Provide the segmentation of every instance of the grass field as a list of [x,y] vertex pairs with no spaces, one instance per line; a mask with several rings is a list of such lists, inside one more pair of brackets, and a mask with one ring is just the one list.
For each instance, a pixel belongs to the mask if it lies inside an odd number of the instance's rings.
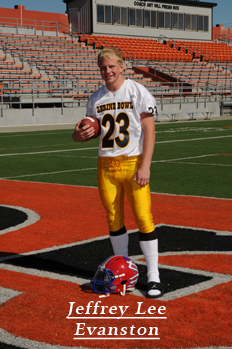
[[[151,177],[150,184],[152,192],[204,196],[209,197],[232,198],[232,121],[230,117],[228,120],[206,121],[156,124],[156,144],[151,169]],[[92,140],[86,143],[75,143],[72,139],[72,130],[57,130],[26,132],[0,133],[0,178],[14,180],[40,182],[64,184],[82,186],[97,186],[96,174],[97,172],[98,140]]]

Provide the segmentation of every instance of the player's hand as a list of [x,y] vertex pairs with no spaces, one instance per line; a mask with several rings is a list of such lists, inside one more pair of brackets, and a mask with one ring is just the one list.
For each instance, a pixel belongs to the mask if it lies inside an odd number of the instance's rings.
[[146,168],[140,167],[136,173],[136,174],[133,180],[137,182],[137,185],[138,183],[141,187],[145,187],[148,183],[149,185],[150,173],[150,169]]
[[73,139],[78,142],[85,142],[89,140],[89,138],[93,136],[94,134],[94,128],[88,125],[86,125],[81,128],[79,128],[81,121],[77,122],[73,136]]

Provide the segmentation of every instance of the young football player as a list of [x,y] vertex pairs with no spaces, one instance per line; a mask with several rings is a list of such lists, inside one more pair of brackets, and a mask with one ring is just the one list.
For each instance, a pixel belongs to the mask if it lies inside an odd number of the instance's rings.
[[[128,236],[124,221],[124,192],[127,197],[134,215],[135,221],[139,229],[140,246],[146,260],[148,283],[146,297],[151,298],[157,298],[163,295],[163,286],[160,282],[158,267],[158,242],[151,211],[151,202],[149,182],[150,174],[150,168],[155,142],[155,131],[154,116],[157,112],[156,102],[154,98],[144,86],[129,79],[123,79],[123,59],[121,53],[113,48],[105,48],[98,54],[98,64],[102,78],[106,84],[98,89],[90,98],[87,104],[86,111],[86,116],[93,116],[99,119],[101,127],[101,131],[99,143],[98,174],[98,187],[102,203],[107,213],[111,244],[115,255],[128,256]],[[85,141],[93,135],[94,131],[89,125],[79,129],[80,122],[77,122],[75,130],[77,141]]]

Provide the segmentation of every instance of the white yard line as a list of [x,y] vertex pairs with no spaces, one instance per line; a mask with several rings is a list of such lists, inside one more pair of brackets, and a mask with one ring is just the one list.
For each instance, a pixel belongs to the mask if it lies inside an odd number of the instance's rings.
[[[202,165],[221,166],[232,166],[232,165],[222,164],[199,163],[187,162],[178,162],[181,160],[193,159],[207,157],[216,156],[219,154],[215,153],[217,154],[210,154],[192,157],[186,157],[175,159],[170,159],[162,160],[152,161],[152,163],[168,163],[168,162],[184,164],[198,165]],[[1,179],[11,179],[18,178],[31,177],[38,176],[49,175],[74,172],[86,171],[97,170],[97,167],[93,167],[95,168],[89,168],[77,169],[60,171],[56,171],[39,173],[28,174],[15,176],[5,177],[1,177]]]
[[[14,156],[25,155],[36,155],[52,153],[66,152],[75,151],[89,150],[98,149],[98,147],[91,147],[89,148],[83,148],[75,149],[77,148],[72,149],[60,150],[55,150],[36,152],[17,153],[1,154],[0,153],[0,157]],[[173,143],[183,142],[196,141],[203,140],[216,139],[230,137],[231,139],[232,135],[227,135],[229,136],[208,137],[202,138],[185,139],[177,140],[161,141],[157,141],[156,144]]]
[[[197,156],[189,157],[175,158],[177,159],[155,160],[151,162],[153,163],[168,163],[168,162],[185,164],[198,165],[225,166],[232,166],[232,165],[222,164],[199,163],[187,162],[180,162],[178,161],[184,160],[202,158],[206,157],[217,156],[218,154],[216,153],[214,154],[209,154]],[[9,179],[29,177],[58,174],[65,173],[85,171],[97,170],[97,166],[93,168],[75,169],[72,170],[58,171],[28,174],[15,176],[5,177],[1,177],[1,179]],[[91,147],[89,148],[72,149],[62,150],[45,151],[39,152],[18,153],[8,154],[0,154],[0,158],[2,156],[8,157],[7,156],[30,155],[51,154],[64,152],[88,150],[96,150],[99,148],[97,147]],[[199,139],[200,138],[196,139],[176,140],[156,142],[157,143],[167,143],[187,141],[192,141],[199,140]],[[214,138],[219,138],[232,137],[232,136],[223,136],[221,137],[211,137],[201,138],[201,140],[206,140]]]
[[5,177],[1,177],[1,179],[9,179],[18,178],[31,177],[36,176],[49,175],[65,173],[75,172],[84,171],[97,170],[96,166],[95,168],[76,169],[72,170],[58,171],[52,172],[40,173],[30,174],[15,176]]
[[89,150],[98,149],[98,147],[91,147],[89,148],[85,148],[75,149],[77,148],[71,149],[55,150],[47,151],[35,152],[19,153],[2,154],[0,154],[0,157],[14,156],[25,155],[38,155],[43,154],[56,153],[67,152],[74,151],[78,151]]
[[183,164],[195,165],[199,165],[214,166],[229,167],[231,167],[232,165],[232,164],[220,164],[206,163],[202,163],[186,162],[179,162],[177,161],[172,163]]
[[209,154],[198,156],[190,157],[186,157],[174,159],[158,160],[152,161],[152,163],[161,162],[179,161],[180,160],[193,159],[205,157],[215,156],[219,155],[216,153],[214,154]]
[[225,138],[230,137],[231,139],[232,135],[228,135],[226,136],[222,136],[208,137],[200,138],[186,139],[178,140],[162,141],[158,142],[158,141],[155,143],[161,143],[159,144],[166,143],[181,142],[196,141],[203,140],[214,139]]

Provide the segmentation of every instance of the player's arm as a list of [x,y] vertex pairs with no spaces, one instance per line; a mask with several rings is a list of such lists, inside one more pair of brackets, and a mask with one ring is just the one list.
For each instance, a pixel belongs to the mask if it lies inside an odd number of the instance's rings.
[[142,113],[141,116],[141,125],[144,133],[143,146],[143,157],[142,161],[141,166],[138,170],[134,179],[135,180],[136,180],[139,185],[144,186],[148,184],[149,183],[150,175],[150,170],[151,162],[154,150],[155,140],[155,129],[154,116],[149,113]]
[[94,128],[89,126],[90,125],[86,125],[81,128],[79,128],[81,121],[80,121],[76,123],[75,129],[73,135],[73,139],[78,142],[85,142],[89,140],[89,138],[93,136],[94,134]]

